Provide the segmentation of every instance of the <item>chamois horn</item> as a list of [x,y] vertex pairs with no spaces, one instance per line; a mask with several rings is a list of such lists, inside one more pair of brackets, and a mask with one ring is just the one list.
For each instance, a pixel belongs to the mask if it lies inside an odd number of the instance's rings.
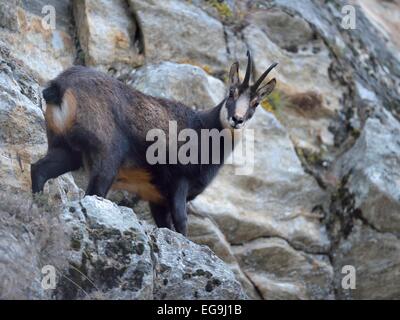
[[249,87],[249,83],[252,70],[252,63],[250,51],[248,49],[247,54],[248,61],[247,65],[245,77],[241,85],[242,88],[244,89]]
[[266,77],[272,69],[276,67],[279,64],[275,62],[275,63],[272,64],[260,77],[251,87],[251,91],[254,92],[256,91]]

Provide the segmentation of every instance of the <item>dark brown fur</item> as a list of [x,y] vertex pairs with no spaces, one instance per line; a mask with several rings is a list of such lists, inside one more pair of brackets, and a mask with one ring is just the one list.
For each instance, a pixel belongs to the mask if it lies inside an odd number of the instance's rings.
[[[55,78],[43,92],[43,96],[47,103],[46,118],[48,141],[48,151],[46,156],[31,166],[32,188],[33,193],[42,191],[47,180],[84,166],[91,173],[85,195],[94,195],[105,197],[110,188],[129,190],[150,202],[151,211],[158,226],[172,229],[173,224],[177,232],[186,234],[187,226],[186,203],[194,198],[203,191],[216,175],[225,158],[224,145],[221,145],[219,164],[174,164],[167,158],[167,164],[149,164],[146,158],[146,151],[153,141],[146,141],[146,136],[149,130],[157,128],[165,133],[168,147],[169,121],[176,121],[178,132],[186,127],[197,131],[199,138],[201,129],[216,129],[220,131],[234,118],[236,127],[251,118],[261,96],[271,92],[275,84],[275,80],[271,81],[257,93],[255,86],[249,87],[249,79],[251,70],[250,56],[248,52],[248,65],[245,80],[239,87],[237,63],[231,68],[231,75],[236,81],[231,83],[230,93],[235,88],[237,95],[230,95],[215,107],[204,111],[195,111],[178,102],[146,95],[107,75],[89,68],[76,66],[65,71]],[[247,97],[251,105],[242,119],[235,119],[236,101],[241,95]],[[213,158],[210,136],[209,160]],[[199,149],[198,160],[202,159]],[[224,113],[224,121],[220,118]],[[261,78],[266,77],[267,71]]]
[[[153,142],[146,142],[146,135],[149,130],[155,128],[163,130],[168,138],[169,121],[175,120],[178,126],[178,130],[189,127],[200,130],[206,126],[204,120],[212,127],[220,128],[218,120],[211,122],[207,120],[210,116],[210,112],[197,113],[189,108],[177,102],[146,95],[104,74],[85,67],[72,67],[50,82],[49,88],[44,90],[44,96],[47,101],[46,120],[49,145],[49,155],[32,166],[33,192],[41,191],[46,180],[61,173],[77,169],[85,163],[90,174],[90,182],[85,194],[94,194],[105,197],[110,188],[126,190],[137,194],[143,199],[153,203],[152,210],[159,226],[172,227],[168,218],[158,217],[163,214],[168,216],[168,211],[173,209],[175,205],[172,200],[180,187],[181,182],[196,177],[196,181],[191,188],[185,181],[185,198],[193,198],[202,191],[216,173],[219,165],[211,165],[213,173],[201,176],[201,168],[188,166],[184,168],[180,165],[149,165],[145,158],[146,149]],[[69,107],[64,126],[60,129],[55,120],[55,114],[60,113],[65,104]],[[47,174],[42,173],[51,164],[56,163],[55,158],[61,164]],[[186,233],[186,221],[183,227],[175,226],[181,233]],[[69,159],[68,166],[63,167],[61,163],[62,159]],[[157,214],[157,205],[166,212]],[[212,117],[217,119],[218,107]]]

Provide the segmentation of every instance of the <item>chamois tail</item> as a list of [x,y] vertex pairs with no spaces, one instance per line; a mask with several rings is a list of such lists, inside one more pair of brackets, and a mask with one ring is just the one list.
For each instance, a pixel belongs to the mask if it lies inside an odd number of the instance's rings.
[[47,104],[58,105],[60,105],[62,101],[62,97],[59,86],[56,83],[52,82],[47,88],[42,91],[43,98],[44,98]]

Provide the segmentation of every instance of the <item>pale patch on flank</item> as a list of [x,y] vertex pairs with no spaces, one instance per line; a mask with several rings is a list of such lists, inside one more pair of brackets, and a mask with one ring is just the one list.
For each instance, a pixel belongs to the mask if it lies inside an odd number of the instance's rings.
[[59,134],[65,133],[73,124],[75,119],[76,115],[77,104],[76,99],[72,92],[68,88],[65,92],[60,106],[48,104],[46,108],[46,122],[48,126],[54,133]]

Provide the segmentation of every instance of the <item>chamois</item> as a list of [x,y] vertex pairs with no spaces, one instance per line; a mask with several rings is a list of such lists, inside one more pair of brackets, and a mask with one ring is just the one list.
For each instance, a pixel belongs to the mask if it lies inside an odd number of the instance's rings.
[[42,191],[47,180],[84,167],[89,173],[89,182],[85,194],[105,197],[110,189],[126,190],[137,194],[140,198],[149,202],[153,217],[158,227],[174,228],[177,232],[187,235],[187,202],[193,199],[205,189],[216,175],[223,162],[224,154],[219,164],[180,164],[150,164],[146,159],[146,150],[152,143],[146,140],[146,135],[150,129],[157,128],[167,132],[169,121],[176,121],[178,129],[190,128],[198,132],[202,129],[216,129],[220,132],[227,128],[232,133],[236,130],[240,130],[253,115],[261,100],[273,91],[276,83],[275,78],[261,86],[264,79],[277,64],[271,65],[253,85],[249,85],[252,69],[252,60],[249,52],[247,52],[248,61],[244,80],[240,83],[238,61],[232,64],[229,74],[229,90],[226,97],[215,107],[207,110],[196,111],[178,102],[146,95],[105,74],[83,66],[74,66],[64,71],[43,90],[43,96],[46,103],[45,119],[48,142],[48,150],[45,157],[31,165],[32,192],[37,193]]

